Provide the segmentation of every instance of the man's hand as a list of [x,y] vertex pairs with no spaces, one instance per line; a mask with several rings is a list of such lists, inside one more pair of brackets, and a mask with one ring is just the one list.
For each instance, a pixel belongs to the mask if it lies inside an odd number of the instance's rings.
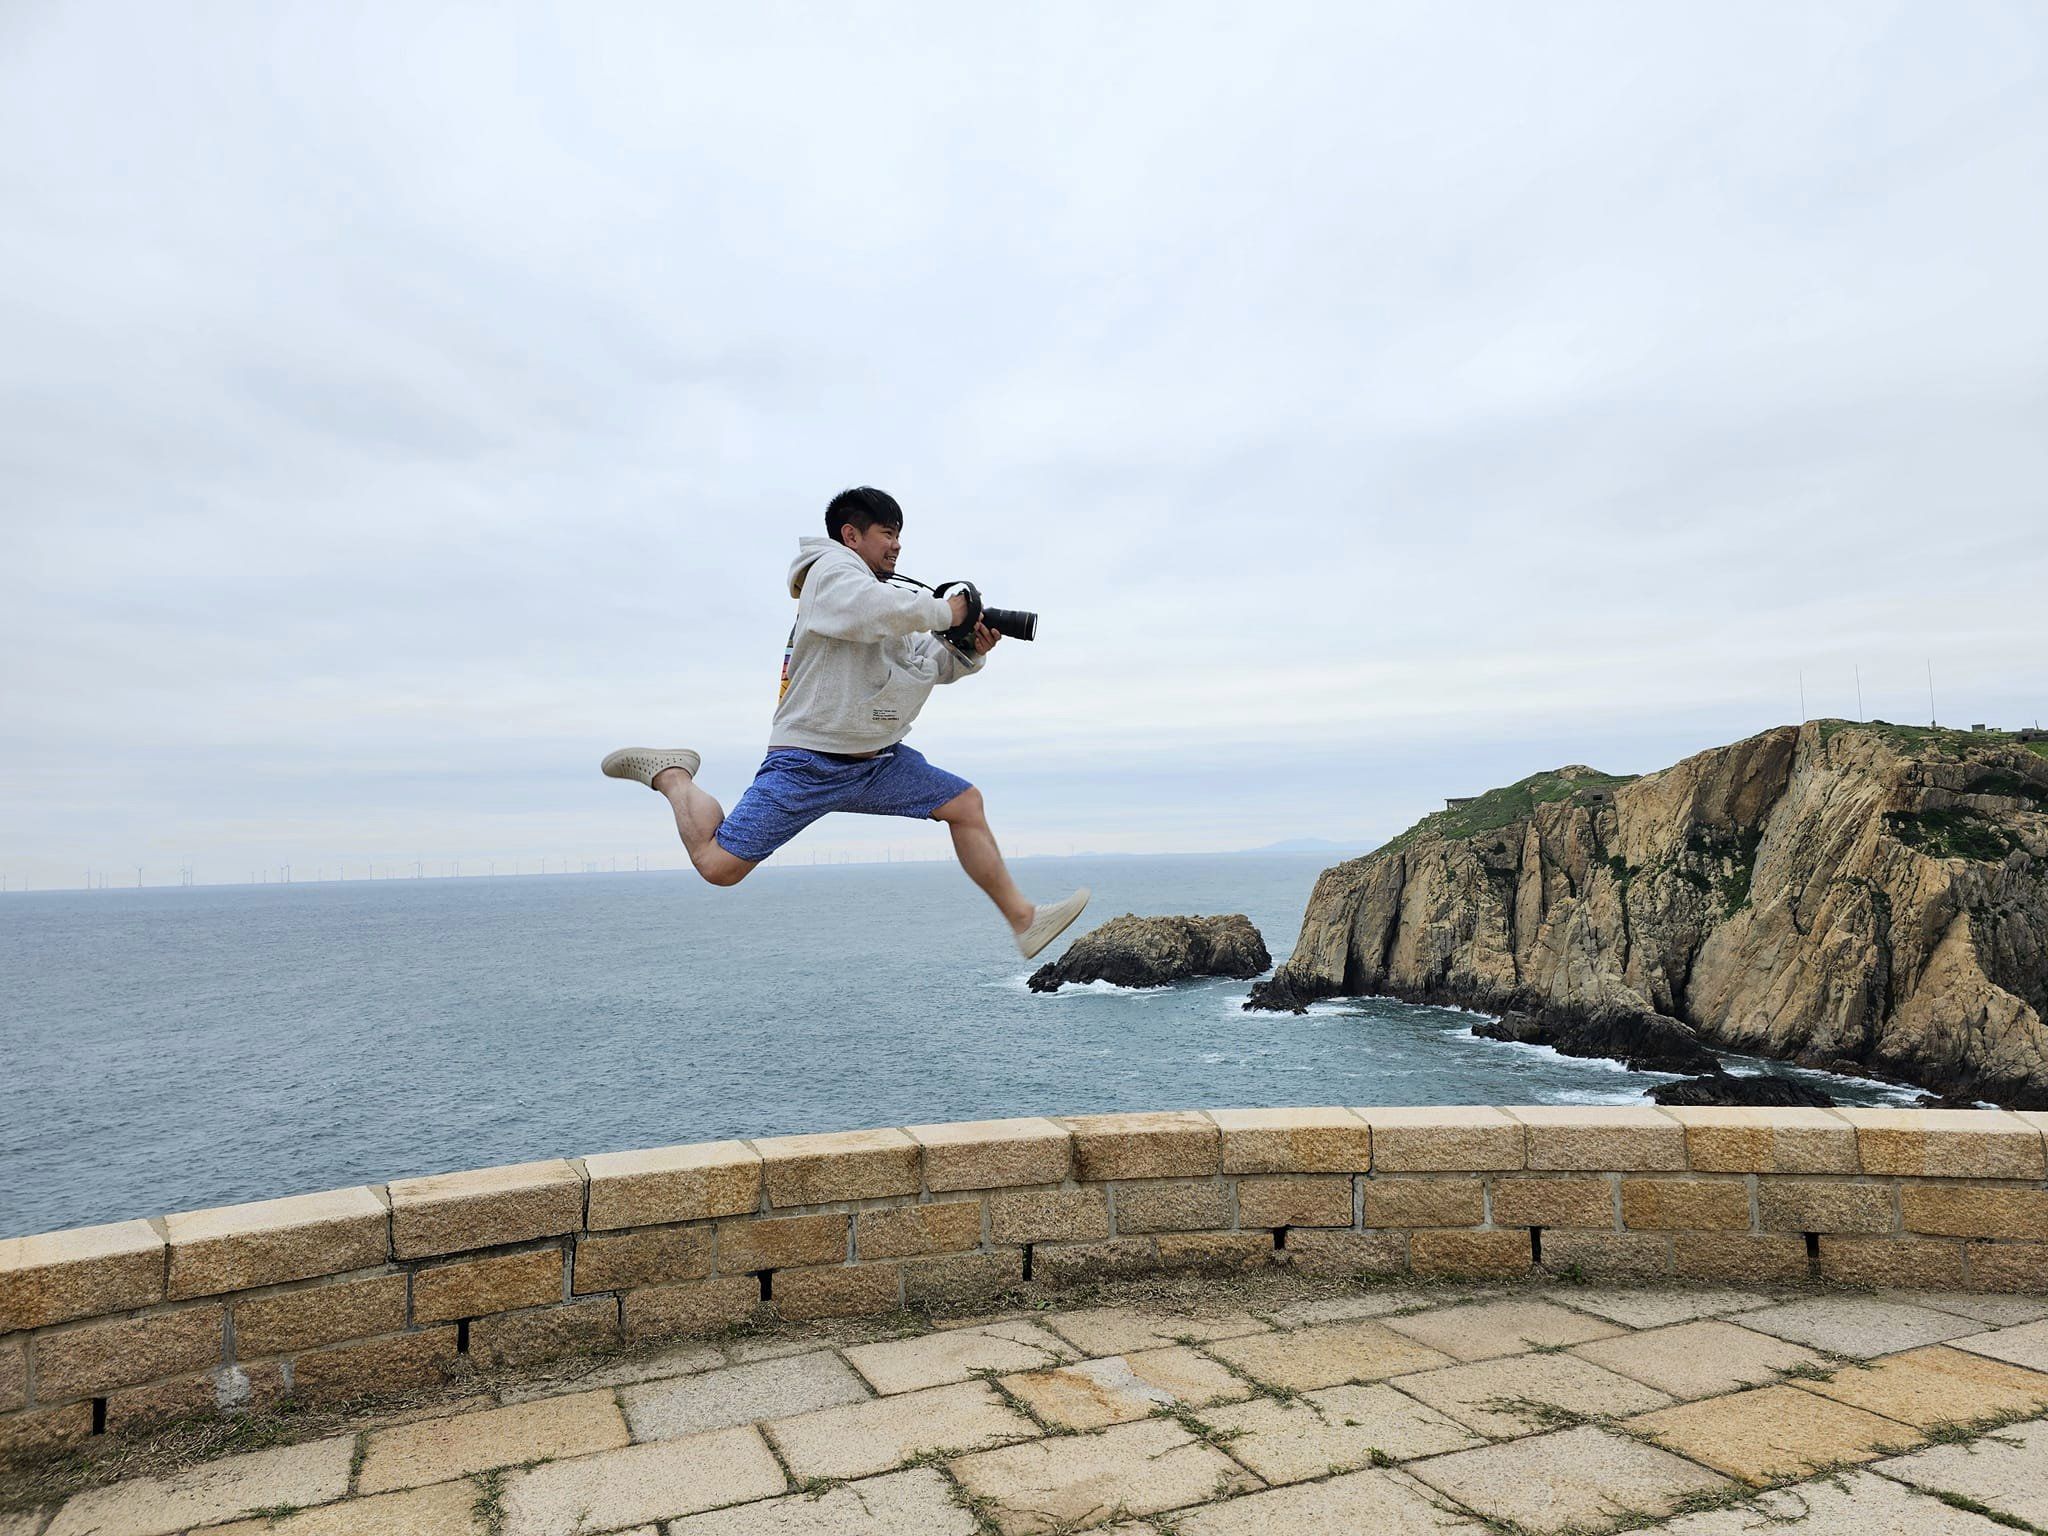
[[978,654],[985,654],[994,648],[1001,638],[1000,633],[991,629],[984,623],[977,622],[974,633],[974,641],[975,649]]
[[968,616],[969,608],[968,598],[964,591],[956,591],[947,598],[951,608],[953,626],[957,626],[965,622]]

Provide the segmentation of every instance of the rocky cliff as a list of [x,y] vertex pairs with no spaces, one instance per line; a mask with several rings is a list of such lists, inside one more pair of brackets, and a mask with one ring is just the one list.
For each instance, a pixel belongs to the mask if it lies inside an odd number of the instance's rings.
[[2000,736],[1828,721],[1776,729],[1633,780],[1575,767],[1535,777],[1425,820],[1373,854],[1332,867],[1319,878],[1294,953],[1247,1007],[1292,1007],[1324,996],[1377,994],[1573,1020],[1625,1022],[1656,1014],[1688,1024],[1707,1045],[1823,1065],[1842,1063],[2024,1108],[2048,1105],[2048,747]]

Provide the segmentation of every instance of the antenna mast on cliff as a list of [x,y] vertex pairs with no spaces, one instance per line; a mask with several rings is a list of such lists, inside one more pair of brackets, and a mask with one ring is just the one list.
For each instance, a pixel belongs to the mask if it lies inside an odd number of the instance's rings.
[[1806,700],[1803,681],[1803,668],[1799,672],[1800,720],[1801,724],[1805,723],[1807,717]]
[[1931,668],[1931,657],[1927,662],[1927,675],[1930,704],[1930,728],[1938,727],[1938,719],[1935,704],[1934,691]]
[[1858,720],[1861,721],[1865,718],[1862,692],[1860,682],[1860,664],[1854,667],[1856,684]]

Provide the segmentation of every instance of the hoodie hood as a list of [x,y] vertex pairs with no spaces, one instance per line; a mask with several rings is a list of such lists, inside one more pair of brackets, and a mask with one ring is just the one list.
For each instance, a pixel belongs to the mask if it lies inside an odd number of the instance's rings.
[[799,537],[799,550],[790,567],[788,577],[788,591],[791,598],[799,598],[806,578],[811,568],[821,560],[831,558],[835,552],[857,565],[864,571],[868,570],[866,563],[840,542],[819,536]]

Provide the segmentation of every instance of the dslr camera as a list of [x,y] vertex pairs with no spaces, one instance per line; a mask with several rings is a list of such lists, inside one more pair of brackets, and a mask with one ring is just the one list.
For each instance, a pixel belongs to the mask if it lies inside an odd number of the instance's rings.
[[978,622],[1006,637],[1028,641],[1034,640],[1039,616],[1033,612],[985,606],[978,588],[969,581],[948,581],[933,589],[934,595],[946,599],[956,590],[963,592],[967,600],[967,615],[962,623],[941,633],[941,637],[957,649],[972,655],[974,651],[974,634]]

